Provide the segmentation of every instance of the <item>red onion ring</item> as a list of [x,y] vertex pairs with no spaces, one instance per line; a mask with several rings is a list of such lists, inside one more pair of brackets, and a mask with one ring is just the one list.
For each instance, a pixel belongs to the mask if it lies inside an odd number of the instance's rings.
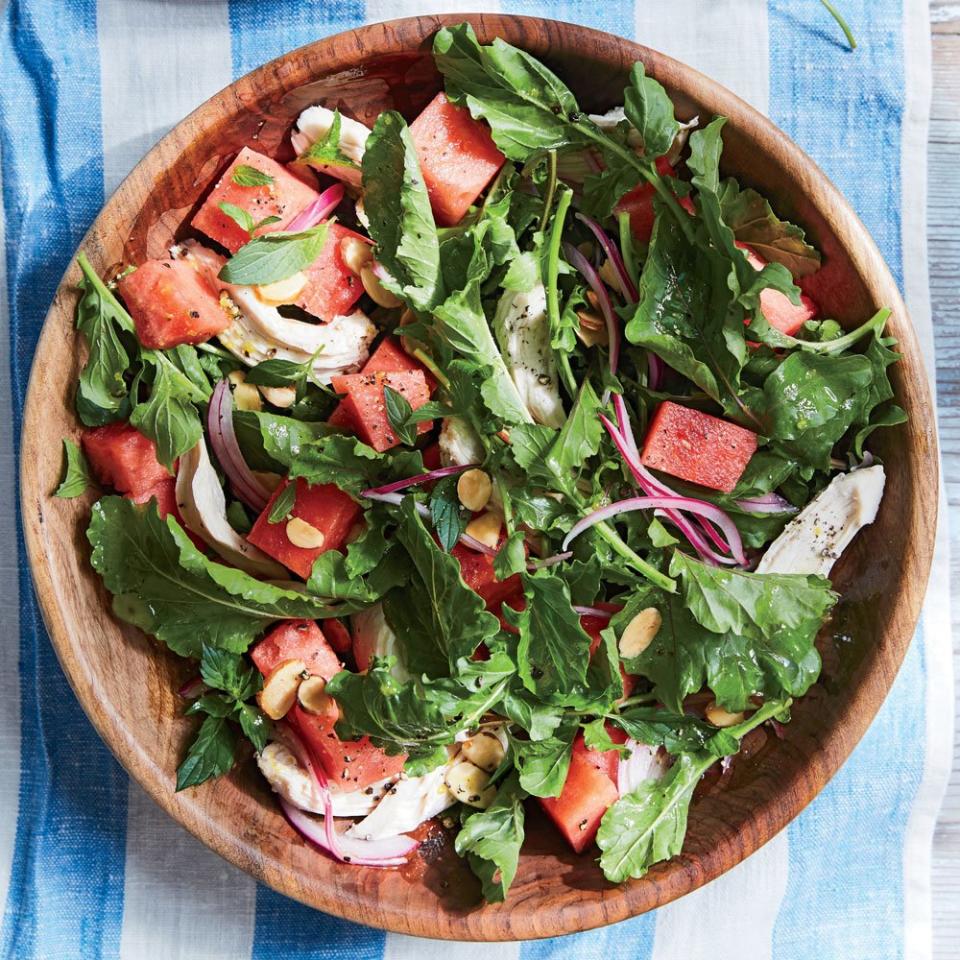
[[322,800],[325,812],[321,823],[278,796],[279,804],[289,822],[304,837],[319,846],[339,861],[360,865],[379,867],[400,866],[407,862],[406,858],[420,843],[405,835],[374,841],[370,841],[347,837],[337,833],[334,827],[331,796],[327,779],[319,765],[315,764],[308,748],[288,723],[277,725],[280,740],[288,746],[306,771]]
[[733,556],[737,563],[745,564],[746,560],[738,530],[729,517],[717,505],[685,497],[646,496],[628,498],[597,509],[579,520],[571,529],[562,543],[562,549],[566,550],[571,542],[578,536],[597,523],[625,513],[641,510],[681,510],[708,518],[718,524],[730,540]]
[[215,387],[208,407],[207,428],[212,448],[237,497],[248,506],[259,513],[264,509],[270,497],[269,493],[253,474],[243,457],[236,436],[233,421],[233,402],[228,380],[224,379]]
[[571,550],[564,552],[555,554],[546,558],[528,561],[526,566],[528,570],[534,570],[552,567],[574,556]]
[[361,492],[361,496],[371,498],[372,496],[392,493],[414,485],[418,485],[458,473],[477,466],[476,464],[467,464],[463,465],[455,465],[441,468],[408,478],[396,481],[386,485]]
[[797,513],[798,509],[791,504],[785,499],[774,492],[762,496],[751,498],[747,498],[735,501],[738,506],[745,512],[759,514]]
[[[662,483],[640,462],[638,450],[631,431],[628,440],[606,416],[601,413],[600,418],[639,486],[648,496],[679,497],[677,493]],[[655,511],[655,516],[664,516],[681,531],[702,558],[716,565],[726,565],[738,562],[715,552],[709,545],[702,534],[680,513],[674,510]],[[707,517],[698,517],[701,526],[718,548],[735,557],[743,554],[742,543],[739,533],[731,520],[723,514],[729,526],[737,533],[729,545],[719,536]],[[629,416],[621,396],[614,396],[614,406],[618,419],[630,428]],[[693,502],[715,507],[705,501],[683,498]]]
[[342,184],[337,183],[324,190],[319,197],[293,218],[285,228],[286,232],[298,232],[312,228],[325,219],[335,210],[342,200],[345,192]]
[[616,276],[621,293],[627,303],[634,304],[638,301],[638,292],[626,269],[620,250],[596,220],[577,212],[574,216],[587,226],[594,235],[607,258],[610,262]]
[[184,683],[177,691],[178,696],[185,699],[195,699],[202,695],[208,688],[201,676],[197,675]]
[[609,620],[614,615],[613,611],[602,609],[598,607],[574,605],[573,609],[578,615],[594,617],[600,619],[605,619]]
[[568,242],[564,242],[563,247],[565,257],[582,275],[597,297],[607,327],[609,347],[609,367],[611,374],[615,375],[618,367],[620,348],[620,333],[613,307],[608,291],[596,271],[583,254]]

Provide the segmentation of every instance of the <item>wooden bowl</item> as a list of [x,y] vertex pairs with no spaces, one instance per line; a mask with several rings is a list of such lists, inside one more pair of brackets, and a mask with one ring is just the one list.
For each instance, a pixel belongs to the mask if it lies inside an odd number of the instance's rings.
[[[722,781],[705,783],[692,810],[683,855],[654,868],[646,878],[619,887],[605,883],[591,853],[575,857],[540,816],[529,816],[528,841],[507,904],[482,905],[476,881],[442,835],[425,844],[414,868],[399,872],[340,866],[304,844],[287,824],[252,762],[244,762],[226,779],[174,794],[174,772],[196,723],[180,716],[182,705],[174,693],[190,670],[144,635],[112,618],[108,595],[90,567],[85,530],[91,501],[52,499],[61,469],[61,437],[79,434],[71,401],[84,350],[72,325],[79,269],[69,267],[46,319],[29,383],[22,447],[22,508],[30,560],[43,615],[64,669],[83,707],[120,762],[163,808],[219,854],[281,892],[334,915],[393,931],[460,940],[527,939],[583,930],[637,915],[691,891],[741,861],[785,826],[820,790],[859,741],[893,682],[915,628],[931,561],[938,498],[934,417],[919,348],[895,283],[861,222],[820,170],[777,128],[727,90],[673,59],[642,46],[584,27],[516,16],[470,15],[482,42],[500,36],[542,58],[565,79],[591,111],[619,104],[629,66],[639,58],[674,98],[679,117],[727,115],[723,168],[767,195],[781,215],[803,225],[824,254],[824,266],[808,285],[827,315],[852,325],[886,304],[894,309],[888,330],[898,338],[904,359],[891,371],[898,401],[909,413],[909,424],[876,434],[875,449],[887,465],[887,490],[877,522],[859,535],[834,572],[843,600],[821,643],[825,668],[820,683],[796,707],[784,741],[756,732]],[[201,106],[154,147],[109,201],[81,244],[97,271],[163,254],[220,168],[245,143],[275,154],[301,108],[318,101],[368,121],[390,106],[412,118],[440,86],[429,55],[431,37],[439,27],[463,17],[418,17],[370,26],[308,45],[253,71]]]

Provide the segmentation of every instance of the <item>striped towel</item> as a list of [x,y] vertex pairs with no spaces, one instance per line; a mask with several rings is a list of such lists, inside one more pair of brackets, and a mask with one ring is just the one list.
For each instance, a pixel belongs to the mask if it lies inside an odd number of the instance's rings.
[[[370,21],[469,6],[457,0],[143,0],[6,0],[0,32],[0,147],[3,203],[0,209],[0,354],[11,376],[0,376],[0,409],[14,410],[0,424],[0,536],[19,548],[0,555],[0,608],[7,623],[0,679],[0,901],[4,906],[0,953],[16,960],[117,957],[138,960],[284,958],[464,958],[477,956],[477,947],[384,934],[311,911],[267,889],[221,860],[165,816],[119,768],[82,714],[58,666],[38,615],[16,519],[16,454],[26,380],[41,321],[69,257],[106,198],[151,144],[201,101],[247,70],[302,43]],[[930,856],[934,822],[949,768],[952,708],[946,543],[942,537],[924,617],[894,688],[867,736],[824,792],[788,829],[737,869],[677,903],[614,927],[551,941],[488,947],[485,957],[692,960],[702,958],[920,958],[930,956]],[[852,202],[879,244],[905,292],[931,369],[933,356],[925,244],[926,148],[930,70],[925,0],[838,0],[856,30],[861,47],[852,54],[816,0],[505,0],[480,6],[580,22],[663,49],[720,80],[767,114],[812,154]]]

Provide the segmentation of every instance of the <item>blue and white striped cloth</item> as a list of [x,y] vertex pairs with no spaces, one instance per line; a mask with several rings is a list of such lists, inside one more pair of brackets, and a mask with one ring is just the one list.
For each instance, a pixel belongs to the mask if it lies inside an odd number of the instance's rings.
[[[0,443],[0,540],[19,545],[0,554],[0,605],[7,623],[0,652],[0,954],[18,959],[224,960],[310,958],[457,960],[478,955],[476,945],[440,943],[382,933],[322,915],[277,895],[221,860],[164,815],[122,771],[88,724],[61,672],[38,615],[15,513],[17,449],[26,381],[37,335],[51,297],[77,243],[105,200],[146,149],[194,106],[247,70],[309,40],[389,17],[461,8],[458,0],[0,0],[0,147],[3,203],[0,212],[0,359],[9,373],[0,382]],[[491,960],[769,958],[925,958],[930,956],[930,862],[933,827],[949,769],[952,707],[946,543],[942,537],[922,624],[892,692],[868,734],[826,790],[788,829],[738,868],[693,895],[654,913],[603,930],[555,940],[485,947]],[[926,148],[930,76],[926,0],[842,0],[861,45],[852,55],[817,0],[505,0],[481,7],[581,22],[660,48],[720,80],[771,117],[822,165],[866,221],[904,290],[931,368],[933,356],[925,242]]]

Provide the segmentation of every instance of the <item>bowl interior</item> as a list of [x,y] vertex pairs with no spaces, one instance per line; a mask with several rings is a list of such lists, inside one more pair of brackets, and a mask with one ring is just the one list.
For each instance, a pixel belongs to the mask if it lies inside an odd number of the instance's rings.
[[[33,367],[23,439],[23,513],[34,578],[46,621],[62,663],[86,711],[119,759],[161,805],[214,849],[282,892],[329,912],[391,930],[452,939],[513,939],[550,936],[613,922],[663,904],[720,874],[764,843],[804,807],[848,755],[882,702],[910,641],[924,590],[932,549],[937,483],[933,418],[918,349],[895,284],[862,226],[819,170],[773,126],[723,88],[655,51],[585,28],[526,18],[470,15],[482,40],[503,37],[542,58],[560,74],[590,111],[619,104],[628,67],[637,58],[669,89],[680,117],[727,115],[723,169],[764,192],[781,215],[803,225],[824,254],[824,268],[806,284],[827,314],[852,325],[885,304],[895,309],[890,326],[905,356],[893,372],[894,389],[911,422],[877,436],[875,451],[887,464],[888,488],[878,521],[859,536],[834,572],[843,599],[821,642],[825,670],[816,688],[797,705],[783,741],[756,730],[742,755],[722,777],[705,780],[693,808],[683,855],[622,888],[604,882],[591,854],[574,856],[540,816],[528,816],[528,842],[507,904],[482,906],[477,881],[453,854],[445,831],[434,827],[413,866],[396,872],[338,866],[306,846],[287,825],[252,762],[241,763],[230,777],[175,795],[174,771],[195,724],[182,718],[175,691],[191,670],[148,638],[109,616],[110,599],[90,569],[85,530],[90,502],[52,499],[60,468],[60,438],[78,434],[71,401],[82,349],[73,329],[75,266],[69,269],[47,319]],[[443,23],[463,19],[424,17],[367,27],[304,47],[246,76],[185,119],[147,156],[109,202],[81,245],[98,270],[160,254],[190,231],[183,224],[218,172],[244,143],[284,160],[292,155],[285,137],[300,110],[317,101],[368,122],[386,107],[412,118],[441,85],[428,54],[430,36]]]

